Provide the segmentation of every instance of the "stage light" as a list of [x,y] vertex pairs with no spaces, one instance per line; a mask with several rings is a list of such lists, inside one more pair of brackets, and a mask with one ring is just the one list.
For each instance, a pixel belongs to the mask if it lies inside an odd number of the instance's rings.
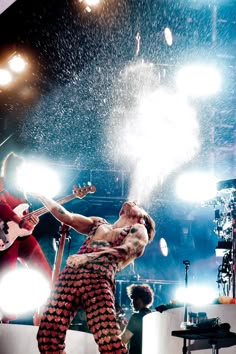
[[161,238],[159,242],[159,244],[162,255],[166,257],[167,256],[168,256],[169,251],[167,243],[165,239],[163,238]]
[[0,283],[0,299],[1,311],[9,314],[13,314],[17,315],[21,314],[25,314],[31,311],[35,310],[43,305],[46,301],[50,293],[50,285],[47,279],[38,271],[26,268],[22,269],[24,268],[10,271],[4,275]]
[[80,3],[84,3],[85,9],[85,11],[90,12],[92,11],[92,8],[94,8],[98,6],[100,2],[100,0],[79,0]]
[[41,164],[27,162],[21,167],[18,172],[18,184],[26,193],[30,192],[42,194],[49,197],[53,197],[59,193],[60,187],[60,182],[57,173],[50,168],[46,166],[42,166]]
[[205,173],[201,172],[190,172],[181,175],[177,178],[176,185],[176,192],[179,197],[187,201],[198,202],[202,202],[213,198],[217,195],[217,190],[216,186],[217,180],[215,177],[210,174]]
[[186,303],[194,305],[205,305],[213,303],[213,301],[217,298],[218,294],[217,295],[217,290],[211,288],[203,285],[199,286],[193,286],[186,288],[185,287],[181,287],[176,290],[175,297],[175,301],[182,303]]
[[12,75],[8,70],[4,69],[0,69],[0,85],[1,87],[6,86],[12,82]]
[[16,73],[20,73],[24,71],[27,65],[26,61],[25,61],[21,55],[17,54],[15,54],[9,59],[8,64],[11,70]]
[[167,45],[170,46],[173,44],[173,37],[171,29],[168,27],[167,26],[164,30],[164,39]]
[[100,0],[85,0],[85,3],[89,6],[97,6],[100,2]]
[[220,91],[221,83],[221,79],[219,71],[215,68],[210,66],[204,65],[196,65],[192,64],[181,68],[176,75],[176,85],[178,90],[188,96],[206,96],[215,94]]

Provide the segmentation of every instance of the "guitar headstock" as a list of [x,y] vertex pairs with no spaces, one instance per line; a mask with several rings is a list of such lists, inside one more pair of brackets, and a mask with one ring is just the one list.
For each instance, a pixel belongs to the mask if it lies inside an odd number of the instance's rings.
[[90,184],[87,185],[82,187],[73,186],[73,194],[75,194],[77,198],[81,198],[80,199],[84,198],[87,194],[91,193],[95,193],[96,189],[96,187],[92,185],[88,185]]

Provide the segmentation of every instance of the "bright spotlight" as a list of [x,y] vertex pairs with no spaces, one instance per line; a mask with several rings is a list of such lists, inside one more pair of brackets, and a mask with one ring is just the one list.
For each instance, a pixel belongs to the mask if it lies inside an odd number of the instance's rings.
[[160,248],[162,255],[166,257],[168,255],[169,251],[167,243],[165,239],[163,238],[161,238],[159,242]]
[[60,188],[60,184],[58,176],[53,170],[45,166],[38,164],[32,163],[26,163],[18,170],[18,185],[26,192],[32,192],[42,194],[49,197],[53,197],[58,194]]
[[92,8],[94,8],[99,5],[100,1],[101,0],[79,0],[80,3],[84,3],[85,8],[85,12],[86,11],[90,13],[92,10]]
[[215,177],[206,173],[196,172],[188,173],[179,176],[176,182],[176,192],[179,197],[187,201],[198,202],[205,201],[211,199],[215,197],[217,193],[217,189],[216,185],[217,181]]
[[12,79],[12,75],[11,74],[8,70],[4,69],[0,69],[0,86],[5,86],[11,83]]
[[11,70],[16,73],[20,73],[24,71],[26,67],[27,63],[26,62],[22,57],[21,55],[17,54],[18,55],[14,55],[10,60],[9,58],[8,64]]
[[211,288],[204,286],[193,286],[188,288],[182,287],[177,289],[175,295],[175,300],[178,302],[182,303],[186,303],[194,305],[205,305],[213,303],[213,302],[217,297],[218,296],[217,291]]
[[100,0],[85,0],[85,3],[89,6],[97,6],[99,4]]
[[173,44],[173,39],[172,30],[171,32],[170,28],[166,27],[164,30],[164,38],[167,45],[170,46]]
[[221,80],[220,73],[216,69],[216,68],[204,65],[188,65],[179,70],[176,76],[176,84],[179,91],[187,95],[192,96],[206,96],[216,94],[220,89],[221,84]]
[[23,314],[31,311],[36,309],[41,306],[45,303],[50,293],[50,285],[47,279],[38,271],[26,268],[27,269],[19,269],[12,271],[8,272],[2,279],[0,283],[0,302],[2,311],[8,314]]

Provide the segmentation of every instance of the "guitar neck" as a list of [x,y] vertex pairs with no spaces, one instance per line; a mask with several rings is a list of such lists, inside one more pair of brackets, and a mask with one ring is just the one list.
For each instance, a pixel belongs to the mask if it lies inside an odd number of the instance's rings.
[[[28,218],[31,214],[32,215],[41,216],[46,213],[50,211],[45,207],[42,207],[38,209],[28,214],[27,215]],[[74,194],[70,194],[72,195],[69,195],[65,197],[58,200],[57,201],[58,205],[59,203],[60,205],[70,201],[76,198],[76,195]]]

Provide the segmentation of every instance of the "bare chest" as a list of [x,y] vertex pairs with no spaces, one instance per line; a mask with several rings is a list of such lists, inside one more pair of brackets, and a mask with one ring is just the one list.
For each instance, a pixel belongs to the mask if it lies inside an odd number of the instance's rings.
[[113,243],[118,240],[123,230],[123,228],[117,228],[113,229],[112,225],[109,225],[105,224],[99,226],[92,238],[93,241],[102,241],[106,242]]

